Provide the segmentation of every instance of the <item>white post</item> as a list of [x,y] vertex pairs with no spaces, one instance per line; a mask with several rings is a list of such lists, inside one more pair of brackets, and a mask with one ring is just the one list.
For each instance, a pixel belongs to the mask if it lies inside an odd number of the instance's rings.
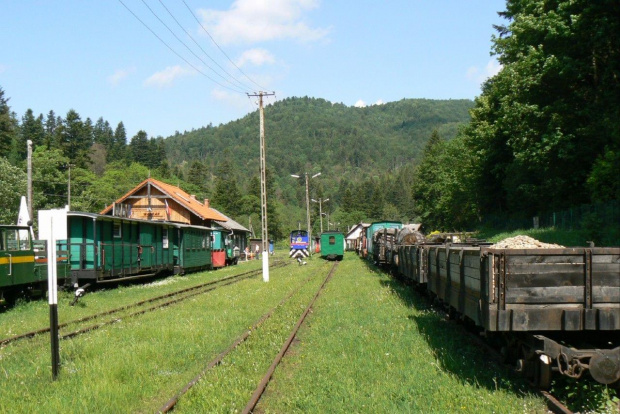
[[[50,329],[51,351],[52,375],[53,381],[57,378],[59,366],[59,348],[58,325],[57,294],[57,267],[56,238],[54,232],[54,218],[52,215],[49,222],[49,237],[47,241],[48,261],[48,296],[50,316]],[[40,227],[44,223],[39,223]]]
[[248,96],[259,96],[260,146],[260,158],[261,188],[261,205],[262,227],[262,240],[263,262],[263,281],[268,283],[269,279],[268,253],[269,247],[267,223],[267,206],[266,183],[266,155],[265,144],[264,121],[263,96],[270,96],[275,94],[273,93],[258,92],[258,94]]

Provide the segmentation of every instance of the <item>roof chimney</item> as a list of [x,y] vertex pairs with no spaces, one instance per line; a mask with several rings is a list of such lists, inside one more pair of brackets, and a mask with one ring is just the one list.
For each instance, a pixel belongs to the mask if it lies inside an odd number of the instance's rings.
[[207,200],[205,197],[204,202],[204,206],[206,207],[210,207],[210,203],[208,198]]
[[196,200],[196,195],[192,194],[191,196],[190,194],[190,199]]

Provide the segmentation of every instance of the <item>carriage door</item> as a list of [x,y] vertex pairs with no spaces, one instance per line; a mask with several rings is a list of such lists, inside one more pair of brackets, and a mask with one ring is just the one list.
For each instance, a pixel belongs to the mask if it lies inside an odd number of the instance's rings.
[[154,265],[155,251],[155,247],[154,243],[155,237],[154,230],[154,226],[148,225],[140,225],[139,244],[139,251],[141,250],[140,258],[141,258],[139,265],[142,268],[149,268]]

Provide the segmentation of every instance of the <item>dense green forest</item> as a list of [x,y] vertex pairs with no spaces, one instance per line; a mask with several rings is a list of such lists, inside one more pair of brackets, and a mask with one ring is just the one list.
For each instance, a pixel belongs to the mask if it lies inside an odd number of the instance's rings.
[[[211,198],[212,205],[247,226],[260,224],[259,208],[258,111],[225,125],[207,127],[166,138],[149,139],[144,131],[140,131],[128,141],[122,121],[114,130],[102,117],[94,123],[88,117],[84,122],[76,111],[70,110],[64,119],[50,111],[47,117],[34,115],[29,109],[20,120],[9,109],[8,98],[1,97],[6,126],[3,153],[8,154],[2,161],[6,167],[2,180],[13,183],[3,196],[10,207],[3,218],[4,222],[13,222],[20,194],[25,194],[25,176],[26,140],[34,141],[34,209],[64,206],[68,201],[68,178],[71,173],[71,209],[97,212],[150,175],[179,186],[201,198]],[[293,179],[290,175],[321,172],[320,179],[310,180],[310,196],[316,199],[329,200],[322,204],[325,229],[331,225],[344,228],[364,219],[387,217],[409,221],[414,215],[410,190],[414,164],[418,162],[431,131],[438,130],[448,138],[456,136],[459,127],[467,123],[473,102],[466,100],[407,100],[363,108],[348,107],[323,100],[304,97],[284,99],[266,107],[267,153],[270,233],[278,239],[305,221],[305,180]],[[319,206],[313,203],[313,220],[317,232],[320,227]]]
[[[305,173],[322,175],[310,181],[310,197],[323,201],[323,226],[343,229],[358,222],[385,219],[423,221],[428,229],[458,230],[522,219],[531,224],[531,217],[584,204],[620,200],[620,3],[609,0],[590,2],[583,0],[509,0],[502,14],[506,24],[497,26],[491,51],[502,65],[502,70],[483,84],[481,95],[475,101],[410,99],[362,108],[349,107],[317,98],[287,98],[265,107],[268,176],[269,230],[273,238],[281,238],[292,228],[305,227]],[[150,175],[179,186],[201,198],[210,198],[214,207],[259,232],[258,111],[225,125],[209,126],[168,137],[149,138],[143,130],[128,138],[122,121],[115,128],[101,118],[94,122],[71,109],[63,118],[52,111],[36,116],[30,109],[20,118],[10,110],[8,93],[0,88],[0,222],[13,222],[26,187],[25,164],[27,139],[34,142],[34,210],[67,204],[69,173],[71,177],[71,209],[96,212]],[[320,220],[318,203],[312,203],[313,232],[319,231]]]

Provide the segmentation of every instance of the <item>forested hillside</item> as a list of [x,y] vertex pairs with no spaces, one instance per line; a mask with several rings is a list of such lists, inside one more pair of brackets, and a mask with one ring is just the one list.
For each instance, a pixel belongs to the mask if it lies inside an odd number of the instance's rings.
[[[20,195],[25,194],[26,140],[34,141],[34,209],[61,207],[70,202],[73,210],[97,212],[130,189],[149,175],[181,187],[200,198],[210,198],[213,206],[247,226],[259,226],[259,126],[258,111],[224,125],[207,127],[166,138],[150,139],[143,130],[128,139],[122,121],[114,128],[101,117],[94,123],[88,118],[84,121],[76,110],[70,110],[64,118],[49,110],[47,117],[27,111],[20,120],[11,110],[1,88],[0,97],[3,130],[0,180],[8,184],[0,195],[8,207],[2,214],[2,221],[12,222],[17,210]],[[446,139],[454,138],[460,126],[467,124],[473,101],[449,100],[442,101],[405,99],[401,101],[361,108],[349,107],[319,99],[305,97],[284,99],[265,108],[267,147],[270,234],[277,239],[305,222],[305,174],[321,173],[320,178],[310,180],[310,197],[323,200],[324,226],[344,228],[362,220],[388,218],[409,221],[415,214],[411,191],[414,165],[421,159],[422,149],[433,131],[438,131]],[[320,229],[319,205],[312,202],[312,221],[316,232]],[[291,174],[302,175],[302,180],[292,178]],[[69,174],[71,178],[71,196],[69,200]]]
[[[303,175],[321,172],[320,178],[310,182],[310,198],[328,200],[323,206],[325,230],[330,226],[344,228],[364,219],[388,217],[407,221],[415,216],[410,190],[414,165],[421,159],[422,149],[434,129],[450,140],[468,120],[472,102],[467,100],[448,100],[444,101],[413,99],[361,108],[332,103],[322,99],[304,97],[281,100],[264,108],[270,199],[269,215],[270,232],[283,236],[290,228],[305,227],[305,182]],[[245,223],[250,216],[258,224],[259,190],[259,120],[257,111],[239,120],[217,127],[210,126],[170,137],[165,140],[168,158],[177,165],[174,171],[178,177],[185,171],[186,180],[196,192],[212,198],[216,205]],[[319,204],[312,203],[312,214],[315,231],[320,231]],[[290,174],[301,175],[301,180],[293,179]]]
[[[368,177],[379,176],[420,160],[422,150],[432,131],[437,130],[443,138],[450,139],[456,135],[458,127],[469,120],[468,110],[473,106],[470,100],[452,100],[440,101],[405,99],[401,101],[361,108],[351,107],[319,99],[305,97],[284,99],[265,108],[265,123],[267,154],[267,164],[282,193],[290,194],[287,188],[294,186],[289,174],[321,171],[324,186],[334,191],[343,177],[354,184]],[[229,158],[235,177],[242,186],[254,175],[258,175],[259,131],[259,120],[257,111],[241,119],[218,127],[211,126],[169,137],[165,140],[167,157],[175,163],[191,163],[198,160],[202,165],[205,176],[216,175],[224,153]],[[289,203],[297,203],[299,197],[284,199]]]

